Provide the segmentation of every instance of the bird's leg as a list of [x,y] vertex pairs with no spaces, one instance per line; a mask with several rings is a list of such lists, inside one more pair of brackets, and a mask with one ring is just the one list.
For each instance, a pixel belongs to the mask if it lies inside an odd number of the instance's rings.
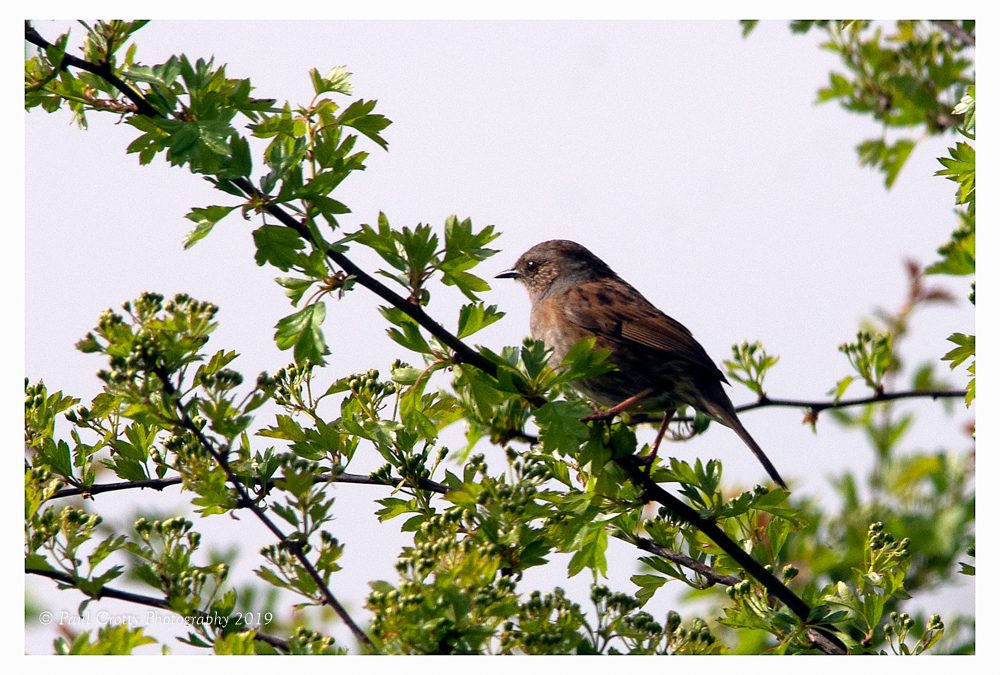
[[657,456],[659,446],[665,434],[674,414],[675,410],[666,410],[664,416],[655,438],[649,455],[643,460],[646,464],[647,477],[651,472],[651,468],[654,461]]
[[581,419],[584,421],[603,421],[612,419],[614,416],[655,392],[654,388],[647,388],[628,398],[616,405],[603,412],[597,412]]

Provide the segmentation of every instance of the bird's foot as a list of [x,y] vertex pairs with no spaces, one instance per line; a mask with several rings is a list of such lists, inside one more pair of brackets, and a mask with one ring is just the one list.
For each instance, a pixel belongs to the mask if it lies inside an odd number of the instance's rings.
[[621,402],[603,412],[595,406],[594,408],[595,412],[591,415],[581,418],[584,421],[608,421],[618,414],[633,406],[634,404],[655,392],[654,388],[647,388]]
[[581,418],[581,421],[609,421],[617,415],[617,411],[609,410],[603,410],[593,406],[594,413]]

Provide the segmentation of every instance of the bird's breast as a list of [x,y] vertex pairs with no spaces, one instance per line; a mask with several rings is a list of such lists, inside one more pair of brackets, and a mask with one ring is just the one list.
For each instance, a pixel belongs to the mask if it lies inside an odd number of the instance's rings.
[[590,335],[569,321],[565,315],[565,310],[557,298],[547,298],[534,304],[530,316],[530,327],[532,336],[536,339],[543,341],[547,347],[553,350],[552,362],[557,365],[575,344],[579,340]]

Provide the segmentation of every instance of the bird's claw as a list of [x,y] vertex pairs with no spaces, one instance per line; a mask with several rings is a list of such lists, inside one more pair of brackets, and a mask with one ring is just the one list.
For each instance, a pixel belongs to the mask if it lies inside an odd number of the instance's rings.
[[614,418],[617,413],[614,412],[595,409],[593,413],[581,418],[581,421],[609,421]]

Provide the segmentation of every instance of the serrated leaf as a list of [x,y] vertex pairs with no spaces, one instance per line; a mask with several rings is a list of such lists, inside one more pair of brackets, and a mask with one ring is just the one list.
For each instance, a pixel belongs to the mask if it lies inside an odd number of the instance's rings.
[[629,579],[640,588],[635,593],[636,598],[644,605],[655,593],[655,592],[667,582],[667,578],[658,575],[646,574],[641,575],[634,575]]
[[418,353],[431,353],[431,348],[421,333],[419,325],[410,317],[397,308],[380,307],[379,311],[389,321],[399,327],[386,329],[389,337],[399,344]]
[[186,235],[184,241],[184,248],[188,249],[210,233],[214,226],[227,215],[237,207],[233,206],[227,207],[223,206],[209,206],[191,209],[193,210],[184,216],[195,223],[195,228]]
[[463,305],[460,311],[458,325],[457,338],[462,339],[501,319],[505,314],[497,309],[497,305],[492,305],[486,306],[481,303]]
[[568,566],[568,576],[574,576],[585,568],[593,570],[594,576],[607,576],[607,566],[606,553],[608,537],[607,530],[603,522],[589,523],[583,530],[579,547],[572,556]]
[[347,95],[352,95],[352,86],[350,81],[351,73],[346,70],[346,66],[337,66],[332,68],[324,75],[320,75],[318,69],[314,68],[309,71],[315,95],[331,92]]
[[559,452],[567,454],[577,451],[582,443],[586,441],[590,435],[588,427],[579,420],[591,412],[589,405],[581,400],[574,401],[552,401],[545,404],[535,411],[534,416],[539,428],[539,436],[547,452]]
[[947,340],[959,346],[946,353],[942,360],[949,361],[951,369],[954,369],[960,365],[969,358],[975,356],[975,336],[958,333],[953,333]]
[[371,113],[377,102],[359,99],[346,108],[337,119],[340,124],[356,129],[384,149],[387,149],[388,142],[378,133],[390,125],[391,121],[379,114]]
[[306,245],[297,232],[285,226],[265,225],[252,232],[257,249],[254,260],[261,266],[269,263],[285,271],[290,270],[295,264],[299,262],[302,256],[299,252],[303,250]]
[[325,305],[320,301],[306,306],[301,310],[281,319],[276,325],[275,341],[280,350],[286,350],[292,348],[296,363],[303,363],[308,362],[317,365],[325,365],[324,356],[330,353],[324,339],[321,327],[326,315]]
[[315,279],[290,277],[279,277],[274,280],[285,289],[285,293],[291,300],[291,305],[296,306],[306,291],[315,283]]

